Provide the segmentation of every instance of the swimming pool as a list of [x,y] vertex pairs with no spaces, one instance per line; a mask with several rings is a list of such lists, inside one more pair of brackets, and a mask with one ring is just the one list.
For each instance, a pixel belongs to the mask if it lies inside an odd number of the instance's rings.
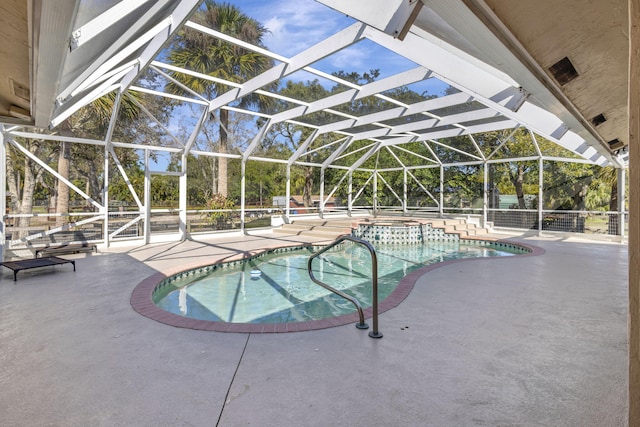
[[[356,310],[350,302],[339,297],[312,282],[308,275],[307,264],[310,255],[317,251],[320,247],[301,247],[275,250],[238,262],[217,264],[187,271],[164,279],[153,290],[153,301],[157,307],[173,315],[201,321],[228,324],[251,324],[266,325],[310,322],[353,314]],[[513,244],[480,241],[464,243],[457,241],[438,241],[420,245],[381,245],[377,247],[379,300],[382,301],[393,292],[402,278],[412,271],[434,263],[469,258],[507,256],[526,253],[526,249]],[[364,308],[371,304],[371,258],[367,250],[350,242],[345,242],[338,247],[322,255],[313,264],[314,275],[324,282],[358,299]]]

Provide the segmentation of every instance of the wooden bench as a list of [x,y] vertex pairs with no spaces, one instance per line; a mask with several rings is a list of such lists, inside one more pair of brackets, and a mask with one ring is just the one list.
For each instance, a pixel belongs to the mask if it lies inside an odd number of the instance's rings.
[[69,254],[84,252],[90,252],[94,251],[97,252],[97,247],[95,244],[83,243],[78,244],[64,244],[53,246],[48,246],[41,248],[35,249],[35,258],[38,258],[50,255]]
[[0,263],[1,266],[8,268],[12,270],[14,274],[14,281],[17,281],[17,273],[22,270],[44,267],[48,266],[52,266],[69,263],[73,265],[74,273],[76,270],[75,265],[75,261],[52,256],[50,257],[36,258],[16,261],[12,261],[4,262]]

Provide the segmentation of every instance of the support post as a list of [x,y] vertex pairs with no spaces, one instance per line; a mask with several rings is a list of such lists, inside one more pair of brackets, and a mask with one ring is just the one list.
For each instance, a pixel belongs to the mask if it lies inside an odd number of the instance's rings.
[[104,172],[103,170],[104,178],[103,187],[102,191],[103,195],[103,211],[104,215],[103,226],[103,238],[105,247],[107,248],[110,246],[109,227],[109,182],[110,178],[109,171],[109,157],[110,153],[108,148],[109,144],[107,143],[104,148]]
[[181,241],[186,240],[188,235],[187,220],[187,156],[184,152],[181,156],[181,173],[179,177],[179,237]]
[[290,202],[291,196],[290,191],[291,169],[291,165],[287,163],[286,174],[286,182],[285,201],[286,205],[285,210],[285,217],[287,222],[289,222],[290,214]]
[[405,167],[403,170],[403,213],[406,214],[408,213],[407,194],[407,170]]
[[540,157],[539,162],[539,174],[538,178],[539,180],[538,203],[538,234],[540,235],[543,230],[543,219],[544,191],[543,187],[544,181],[544,162],[542,157]]
[[245,195],[246,187],[246,161],[244,157],[241,161],[241,180],[240,185],[241,183],[240,206],[240,222],[241,232],[244,233],[245,227],[245,207],[246,199],[245,201],[246,193]]
[[324,213],[324,199],[325,177],[325,169],[321,167],[320,174],[320,187],[319,191],[320,193],[319,197],[318,216],[323,219]]
[[625,235],[625,219],[627,210],[625,197],[626,193],[626,171],[623,167],[617,170],[618,188],[617,187],[618,196],[618,204],[617,208],[618,212],[618,234],[623,242]]
[[628,101],[629,145],[629,234],[628,244],[629,256],[628,268],[629,280],[629,303],[628,342],[629,348],[629,403],[628,426],[640,425],[640,0],[630,0],[628,3],[629,11],[628,15],[629,29],[628,35],[629,45]]
[[484,187],[483,196],[483,215],[482,226],[486,228],[488,217],[487,213],[489,192],[490,190],[488,176],[488,165],[485,160],[483,163],[483,189]]
[[377,191],[377,175],[378,177],[377,171],[374,171],[373,174],[373,184],[372,182],[373,188],[373,214],[375,218],[377,215],[377,196],[378,198]]
[[7,160],[4,132],[4,126],[0,124],[0,199],[0,262],[4,261],[5,254],[6,230],[6,222],[5,218],[6,212],[6,161]]
[[109,186],[110,182],[109,169],[109,163],[110,147],[111,141],[117,120],[119,110],[122,97],[122,92],[118,91],[111,114],[110,120],[105,139],[104,152],[104,171],[103,194],[103,214],[104,212],[103,229],[104,244],[107,249],[110,245],[109,226]]
[[145,148],[144,153],[144,213],[143,211],[144,219],[144,243],[149,245],[150,241],[151,200],[151,175],[149,167],[149,150]]
[[352,207],[353,201],[352,196],[353,186],[352,173],[350,170],[348,173],[348,191],[347,208],[347,212],[349,217],[353,216],[352,215]]
[[440,201],[439,205],[439,213],[440,217],[444,217],[444,167],[441,163],[440,168],[440,180],[439,191],[440,195],[439,200]]

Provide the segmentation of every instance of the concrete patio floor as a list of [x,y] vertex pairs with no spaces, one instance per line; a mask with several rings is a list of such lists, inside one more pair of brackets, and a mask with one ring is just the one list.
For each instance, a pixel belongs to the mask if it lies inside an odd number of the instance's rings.
[[221,333],[181,329],[158,323],[136,313],[128,303],[133,289],[142,280],[155,273],[207,259],[297,239],[267,233],[248,236],[220,236],[205,240],[108,249],[97,254],[74,255],[77,272],[67,265],[21,272],[14,284],[12,272],[2,268],[0,286],[0,426],[538,426],[626,426],[627,393],[627,245],[556,237],[512,237],[516,240],[545,249],[541,256],[467,261],[447,265],[424,274],[404,303],[380,316],[381,339],[373,339],[352,325],[305,332],[255,335]]

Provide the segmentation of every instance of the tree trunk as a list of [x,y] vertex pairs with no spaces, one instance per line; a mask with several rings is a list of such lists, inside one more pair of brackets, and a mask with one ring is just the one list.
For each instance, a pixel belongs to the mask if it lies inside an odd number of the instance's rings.
[[217,179],[217,175],[216,164],[217,158],[213,157],[211,159],[211,172],[212,170],[211,179],[211,195],[218,194]]
[[[526,209],[526,205],[525,200],[523,186],[525,169],[523,163],[518,163],[517,168],[517,172],[514,174],[509,174],[511,182],[512,182],[515,188],[517,198],[518,202],[518,208],[521,210]],[[529,228],[531,225],[528,216],[530,214],[522,212],[519,216],[520,228]]]
[[[225,157],[218,157],[218,193],[226,198],[228,196],[227,167],[228,159]],[[221,109],[220,112],[220,125],[219,129],[220,135],[219,154],[227,154],[228,135],[226,131],[229,125],[229,114],[227,110]]]
[[617,212],[619,208],[618,205],[618,184],[617,177],[615,177],[613,182],[611,185],[611,193],[609,207],[609,211],[616,212]]
[[[91,189],[90,177],[86,177],[85,184],[85,192],[87,195],[91,195],[92,194]],[[90,203],[87,199],[85,202],[85,208],[88,209],[89,209],[91,204]]]
[[[609,206],[609,211],[614,212],[619,212],[618,199],[618,181],[616,176],[613,180],[611,187],[611,194]],[[618,213],[614,214],[608,214],[608,234],[615,235],[620,235],[619,222],[619,218]]]
[[[31,167],[29,158],[25,157],[24,162],[24,181],[19,211],[20,214],[32,214],[34,192],[37,180],[35,175]],[[29,235],[28,227],[30,226],[31,218],[25,217],[20,217],[17,223],[18,231],[16,234],[16,238],[21,238]]]
[[523,185],[524,179],[524,166],[519,162],[517,169],[517,173],[514,175],[510,174],[510,178],[515,188],[519,209],[526,209],[526,205],[524,195]]
[[576,210],[581,211],[586,209],[585,198],[588,191],[588,185],[580,185],[574,193],[573,198],[573,209]]
[[[20,182],[20,174],[15,163],[15,150],[11,150],[7,159],[7,182],[9,190],[11,209],[12,212],[20,214],[32,214],[34,192],[38,178],[37,173],[32,167],[32,163],[29,158],[25,156],[23,161],[24,179],[23,183]],[[21,217],[15,222],[16,230],[12,235],[12,239],[19,239],[29,235],[28,227],[30,226],[31,218],[25,217]],[[31,153],[37,151],[38,145],[32,144],[27,147]]]
[[21,185],[21,178],[15,163],[13,150],[9,149],[7,154],[6,171],[7,182],[10,199],[10,212],[15,213],[19,212],[21,195],[20,193]]
[[[62,146],[58,158],[58,173],[67,180],[69,180],[71,149],[71,143],[67,142],[62,142]],[[62,180],[58,180],[57,191],[57,200],[56,213],[61,214],[69,214],[69,194],[70,196],[69,188]],[[56,225],[61,226],[68,221],[68,216],[62,216],[57,218]]]
[[306,169],[304,186],[303,191],[303,203],[305,207],[312,207],[312,200],[311,195],[312,197],[313,183],[313,171],[312,167],[307,167]]

